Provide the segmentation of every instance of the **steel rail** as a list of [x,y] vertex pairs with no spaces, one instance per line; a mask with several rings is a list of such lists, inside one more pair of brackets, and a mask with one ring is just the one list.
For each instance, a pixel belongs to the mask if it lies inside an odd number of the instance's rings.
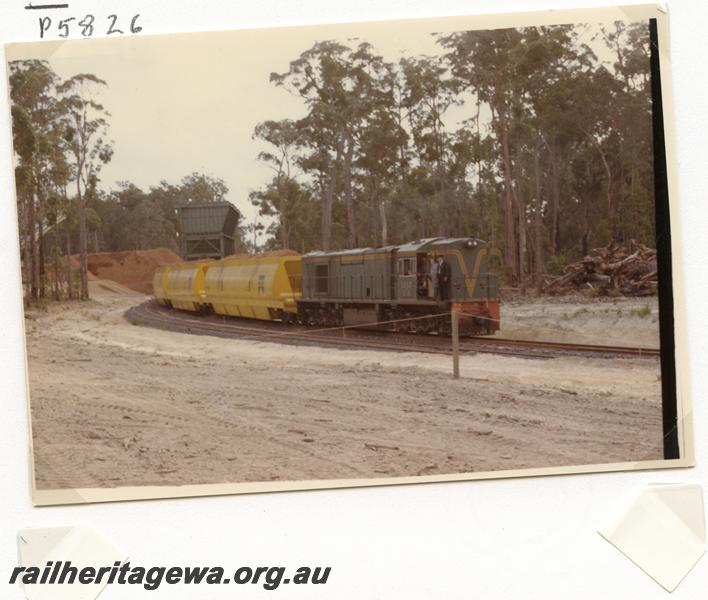
[[501,338],[488,338],[475,336],[463,339],[465,343],[472,345],[480,343],[496,343],[511,347],[545,348],[553,350],[565,350],[581,352],[622,355],[629,356],[656,357],[660,356],[660,349],[652,348],[599,345],[580,343],[542,341],[526,340],[520,340]]
[[[303,345],[316,345],[339,348],[355,348],[385,350],[400,352],[418,352],[451,355],[451,340],[444,336],[372,331],[334,327],[330,329],[312,330],[300,325],[285,325],[276,321],[249,321],[248,325],[243,324],[243,319],[213,315],[203,315],[170,309],[150,301],[127,310],[124,317],[134,324],[194,334],[210,335],[225,338],[237,338]],[[486,353],[527,358],[544,359],[573,356],[581,356],[595,358],[632,357],[649,358],[658,357],[660,353],[658,349],[550,342],[544,342],[485,337],[468,337],[460,339],[460,351],[464,354]]]

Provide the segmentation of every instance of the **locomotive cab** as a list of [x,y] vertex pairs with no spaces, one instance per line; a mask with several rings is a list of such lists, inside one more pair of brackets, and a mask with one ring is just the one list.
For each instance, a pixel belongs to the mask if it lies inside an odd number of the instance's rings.
[[430,273],[431,273],[433,258],[426,252],[415,252],[412,256],[398,257],[395,271],[397,278],[397,297],[401,299],[417,299],[421,301],[436,299]]
[[417,297],[418,281],[418,271],[416,265],[416,260],[415,256],[398,257],[395,273],[397,277],[396,294],[397,298],[402,299],[413,299]]
[[[429,312],[445,312],[450,310],[453,302],[461,312],[461,329],[469,333],[492,333],[499,329],[499,309],[496,276],[489,272],[487,265],[487,243],[474,238],[430,238],[416,241],[399,247],[394,251],[395,302],[400,303],[409,303]],[[440,268],[444,269],[446,276],[442,280],[437,273]],[[436,262],[443,262],[445,267],[435,267]]]

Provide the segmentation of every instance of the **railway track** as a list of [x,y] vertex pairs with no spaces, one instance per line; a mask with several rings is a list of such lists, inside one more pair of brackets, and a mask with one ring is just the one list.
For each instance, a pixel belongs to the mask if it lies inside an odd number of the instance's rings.
[[[250,339],[297,345],[305,345],[336,348],[354,348],[403,352],[419,352],[451,355],[450,338],[434,335],[421,335],[365,330],[350,328],[312,329],[297,325],[285,326],[281,323],[272,321],[257,321],[213,315],[199,315],[166,308],[154,301],[149,301],[129,309],[123,316],[133,324],[171,331],[228,338]],[[486,353],[536,359],[549,359],[561,357],[578,356],[589,358],[659,358],[659,349],[638,348],[551,342],[526,341],[488,337],[473,337],[460,339],[460,354]]]
[[571,351],[585,355],[590,354],[613,356],[660,357],[660,350],[656,348],[646,348],[569,343],[538,341],[517,340],[500,338],[490,338],[474,337],[465,339],[465,343],[472,344],[478,343],[482,345],[492,344],[500,344],[506,347],[525,348],[532,348],[540,350],[547,350],[551,352],[558,351],[564,352]]

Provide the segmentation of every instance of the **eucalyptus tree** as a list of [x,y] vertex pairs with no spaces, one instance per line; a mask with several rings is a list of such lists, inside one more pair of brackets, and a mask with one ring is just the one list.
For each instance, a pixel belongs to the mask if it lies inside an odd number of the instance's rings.
[[336,200],[343,197],[347,243],[352,247],[358,244],[357,221],[353,180],[359,133],[364,126],[371,107],[368,92],[371,88],[367,67],[370,51],[369,44],[362,44],[355,50],[334,41],[323,41],[315,44],[290,63],[289,71],[281,74],[271,73],[270,80],[304,99],[309,113],[297,123],[300,142],[305,152],[300,155],[299,165],[316,180],[322,199],[322,246],[328,250],[332,244],[333,212]]
[[13,105],[11,109],[13,141],[14,151],[18,158],[18,163],[15,169],[15,175],[21,247],[21,253],[28,279],[29,297],[36,300],[39,296],[39,283],[36,246],[36,226],[33,177],[33,165],[37,142],[33,126],[30,118],[26,111],[21,106]]
[[203,173],[193,172],[182,178],[179,185],[174,186],[174,193],[179,203],[187,203],[191,202],[200,203],[222,202],[226,201],[229,189],[223,179]]
[[326,250],[331,249],[333,208],[337,191],[338,175],[344,153],[344,120],[345,108],[343,83],[348,67],[347,59],[350,49],[343,45],[332,41],[325,41],[316,44],[290,63],[289,70],[283,74],[271,73],[270,80],[278,86],[283,86],[291,92],[303,98],[308,108],[308,115],[297,123],[303,147],[308,150],[300,158],[300,166],[316,180],[322,199],[322,247]]
[[277,216],[279,240],[282,248],[290,248],[291,221],[299,209],[298,202],[300,195],[299,185],[293,178],[293,170],[298,139],[300,133],[295,122],[289,119],[278,121],[266,121],[258,124],[254,131],[253,137],[267,142],[272,146],[272,150],[260,152],[258,158],[272,170],[274,175],[266,190],[256,191],[251,196],[251,202],[259,208],[260,214]]
[[[525,188],[518,201],[519,231],[519,268],[522,275],[526,264],[528,273],[533,273],[536,287],[541,285],[542,277],[546,270],[546,247],[553,264],[560,264],[565,260],[561,238],[563,218],[567,221],[573,220],[579,212],[576,208],[577,197],[571,197],[572,177],[569,169],[580,146],[586,142],[585,128],[595,128],[597,120],[583,83],[593,71],[596,59],[590,48],[577,40],[577,28],[572,26],[554,26],[523,29],[525,57],[519,63],[520,74],[525,82],[520,88],[525,105],[525,118],[517,122],[517,170],[521,175],[519,188]],[[573,240],[570,226],[566,226],[564,233],[569,241]],[[528,231],[521,223],[522,216],[531,226]]]
[[448,184],[450,188],[449,208],[451,235],[460,236],[472,233],[485,239],[494,244],[496,238],[497,220],[497,198],[496,189],[490,194],[490,187],[495,188],[493,181],[488,177],[492,174],[487,165],[494,160],[491,138],[481,135],[475,119],[466,119],[460,128],[450,134],[448,171]]
[[[400,64],[406,83],[404,99],[404,105],[408,110],[408,119],[418,164],[430,174],[429,183],[434,192],[434,200],[431,204],[431,223],[435,229],[428,232],[438,235],[447,235],[448,220],[442,216],[448,215],[448,191],[447,187],[448,165],[450,158],[450,135],[445,126],[444,119],[449,108],[461,102],[458,96],[456,83],[448,75],[448,69],[440,57],[423,56],[402,59]],[[432,215],[438,215],[444,218],[436,218]]]
[[416,190],[411,187],[411,171],[415,166],[415,152],[411,145],[410,119],[411,115],[406,99],[408,93],[406,78],[399,62],[389,62],[369,51],[370,88],[368,92],[371,102],[368,125],[360,134],[359,180],[363,195],[370,206],[370,222],[375,226],[371,236],[376,243],[400,242],[417,235],[421,219]]
[[111,143],[105,139],[109,126],[107,119],[110,115],[102,105],[94,99],[100,88],[107,86],[106,82],[91,74],[78,74],[56,86],[60,97],[59,104],[63,126],[62,136],[67,154],[70,158],[73,178],[76,186],[78,209],[80,268],[80,299],[88,299],[86,196],[89,186],[94,184],[102,165],[110,161],[113,153]]
[[[530,159],[546,148],[549,158],[553,194],[550,209],[550,246],[556,251],[560,249],[559,237],[561,202],[560,184],[563,159],[559,155],[563,146],[558,140],[568,131],[574,130],[572,123],[559,124],[558,120],[573,120],[573,115],[563,94],[574,96],[567,88],[570,74],[589,65],[585,48],[578,49],[572,25],[462,32],[440,37],[439,41],[448,51],[445,57],[461,89],[476,95],[476,101],[488,107],[491,117],[490,122],[499,156],[499,169],[504,185],[504,242],[505,260],[510,283],[524,287],[529,266],[527,224],[531,212],[534,216],[535,245],[533,254],[537,271],[542,269],[543,261],[540,237],[542,212],[540,163]],[[535,196],[535,202],[530,206],[527,200],[528,196]]]
[[49,101],[49,95],[56,77],[44,62],[36,61],[17,61],[10,63],[10,89],[13,143],[14,151],[18,158],[15,174],[22,260],[24,264],[30,301],[37,300],[41,294],[40,264],[37,239],[38,219],[37,205],[35,199],[35,187],[39,139],[39,133],[32,117],[38,118],[40,111]]
[[514,183],[512,143],[510,136],[514,118],[518,116],[514,111],[518,96],[520,79],[518,75],[518,63],[524,58],[523,33],[520,29],[501,29],[495,30],[457,32],[439,38],[440,44],[449,50],[445,57],[453,74],[457,79],[460,90],[466,90],[476,95],[491,110],[491,120],[501,159],[501,169],[504,185],[504,212],[505,226],[504,245],[506,265],[513,285],[519,282],[518,243],[515,231],[516,201]]
[[611,232],[613,240],[622,241],[634,236],[646,242],[654,240],[653,199],[653,171],[651,74],[648,24],[617,22],[601,29],[606,46],[613,52],[615,59],[611,67],[616,81],[609,116],[612,120],[615,146],[607,161],[614,180],[614,195],[612,205],[608,207],[608,217],[611,221]]
[[394,200],[394,196],[401,196],[402,192],[398,170],[400,166],[400,158],[397,150],[406,142],[407,134],[396,122],[389,111],[382,106],[378,106],[372,112],[368,120],[368,126],[359,133],[360,152],[356,164],[358,172],[358,180],[363,203],[369,208],[367,222],[369,226],[367,230],[369,242],[378,245],[387,245],[390,239],[398,239],[397,227],[396,218],[390,223],[387,206]]
[[[649,92],[648,37],[645,24],[617,24],[603,33],[616,58],[614,66],[605,68],[582,38],[596,26],[576,25],[458,32],[436,38],[445,51],[443,57],[409,56],[395,63],[386,62],[367,42],[352,48],[334,41],[319,42],[301,54],[283,74],[271,74],[271,81],[303,99],[308,113],[298,121],[269,121],[258,126],[255,136],[271,143],[272,150],[259,157],[274,170],[275,178],[251,198],[279,221],[273,229],[284,246],[293,231],[305,232],[303,224],[294,225],[293,202],[317,209],[322,247],[403,241],[406,237],[475,233],[503,250],[507,283],[524,289],[532,275],[538,287],[546,270],[556,271],[594,245],[635,235],[651,241],[651,100]],[[286,167],[296,164],[302,171],[304,181],[293,183]],[[460,125],[450,126],[458,104],[466,114]]]
[[[10,97],[13,109],[13,127],[22,127],[32,131],[33,147],[31,156],[27,155],[19,162],[23,171],[18,180],[19,214],[25,216],[26,227],[23,231],[26,235],[26,264],[30,285],[30,297],[35,299],[44,294],[45,283],[44,232],[49,223],[45,223],[47,216],[45,209],[49,198],[62,195],[68,180],[68,167],[60,145],[59,107],[56,98],[56,87],[59,79],[46,61],[34,60],[23,60],[10,62]],[[22,149],[22,140],[16,140],[15,150]],[[55,269],[55,280],[59,276]],[[58,234],[54,228],[54,238]]]
[[362,107],[365,111],[355,130],[358,154],[354,164],[360,204],[368,209],[365,218],[359,222],[368,225],[362,229],[368,244],[385,245],[391,240],[399,241],[402,230],[397,209],[407,202],[406,179],[410,158],[408,147],[409,135],[406,129],[408,113],[404,105],[405,81],[397,64],[385,61],[369,44],[360,44],[352,56],[352,65],[357,75],[357,84],[366,100]]

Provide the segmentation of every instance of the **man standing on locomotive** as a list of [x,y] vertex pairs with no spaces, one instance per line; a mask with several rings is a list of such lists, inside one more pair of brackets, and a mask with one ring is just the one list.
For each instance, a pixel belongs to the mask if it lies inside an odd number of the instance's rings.
[[449,298],[449,291],[451,272],[449,264],[445,261],[443,256],[441,255],[437,257],[438,270],[437,273],[437,285],[439,300],[442,301],[447,301]]
[[434,254],[430,254],[429,259],[430,269],[428,279],[429,277],[429,296],[434,299],[438,299],[438,278],[439,264],[437,261],[438,257]]

